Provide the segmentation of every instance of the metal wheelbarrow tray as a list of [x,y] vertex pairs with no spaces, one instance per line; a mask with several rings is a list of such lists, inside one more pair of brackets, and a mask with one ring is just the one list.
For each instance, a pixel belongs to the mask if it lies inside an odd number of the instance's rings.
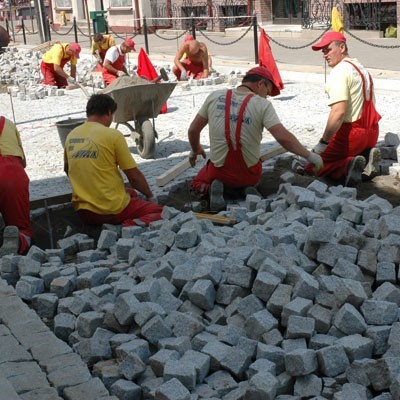
[[[155,140],[157,136],[154,126],[154,120],[159,114],[162,108],[174,89],[177,83],[146,83],[112,89],[110,87],[103,91],[112,97],[118,106],[113,118],[114,122],[118,124],[123,124],[131,130],[131,137],[135,140],[138,151],[141,157],[146,159],[153,158],[155,149]],[[134,127],[127,121],[134,121]],[[153,118],[153,125],[148,119]]]

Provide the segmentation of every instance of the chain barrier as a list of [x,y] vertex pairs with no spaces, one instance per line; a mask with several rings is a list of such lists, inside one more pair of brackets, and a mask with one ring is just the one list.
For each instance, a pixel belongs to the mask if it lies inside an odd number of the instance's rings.
[[[123,40],[127,39],[125,38],[127,37],[124,37],[115,32],[108,23],[106,19],[105,22],[108,32],[109,31],[115,36]],[[132,39],[138,35],[138,33],[134,33],[133,36],[131,36]],[[127,35],[126,33],[125,35]]]
[[167,38],[160,35],[159,35],[155,30],[154,35],[157,37],[161,39],[170,41],[171,40],[176,40],[180,38],[186,34],[188,32],[186,31],[185,31],[181,34],[175,37],[171,38]]
[[50,27],[52,31],[58,35],[63,36],[69,35],[72,30],[74,26],[73,24],[70,29],[65,33],[60,33],[59,31],[55,30],[52,24],[49,24]]
[[373,47],[391,49],[400,48],[400,45],[380,45],[372,43],[358,37],[347,30],[344,30],[348,35],[362,43]]
[[[298,46],[290,46],[280,43],[274,39],[269,35],[266,33],[267,36],[270,41],[276,44],[281,47],[292,50],[298,50],[310,47],[312,45],[321,39],[324,34],[328,32],[331,28],[332,27],[328,27],[327,29],[322,32],[319,36],[312,41],[304,45]],[[260,29],[262,26],[258,25]]]
[[208,36],[204,34],[202,30],[199,30],[199,33],[208,40],[213,43],[217,45],[225,46],[234,44],[238,42],[246,36],[249,31],[253,28],[253,25],[250,25],[246,31],[239,37],[230,42],[226,43],[221,43],[216,41],[212,39]]
[[80,28],[77,24],[76,27],[77,25],[77,29],[83,36],[88,37],[89,37],[89,34],[85,34]]

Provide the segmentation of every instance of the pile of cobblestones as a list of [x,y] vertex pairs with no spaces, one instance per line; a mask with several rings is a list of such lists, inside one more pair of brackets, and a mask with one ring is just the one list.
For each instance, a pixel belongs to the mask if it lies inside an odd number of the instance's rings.
[[[27,256],[5,256],[1,261],[1,277],[14,286],[17,294],[45,320],[59,339],[41,343],[41,349],[57,347],[56,356],[49,351],[39,362],[50,384],[62,398],[75,400],[74,393],[91,388],[93,394],[85,394],[85,399],[114,397],[120,399],[194,400],[199,399],[361,399],[387,400],[400,398],[400,327],[399,318],[400,208],[375,195],[363,201],[356,199],[356,188],[329,187],[316,180],[305,189],[290,184],[291,174],[287,172],[277,194],[264,199],[251,194],[240,204],[228,210],[227,214],[239,222],[233,226],[214,226],[209,220],[198,220],[192,212],[183,213],[165,206],[162,220],[152,223],[149,228],[104,226],[97,243],[87,235],[77,234],[58,241],[58,249],[46,250],[32,247]],[[26,346],[36,360],[39,352]],[[78,354],[84,362],[77,361]]]

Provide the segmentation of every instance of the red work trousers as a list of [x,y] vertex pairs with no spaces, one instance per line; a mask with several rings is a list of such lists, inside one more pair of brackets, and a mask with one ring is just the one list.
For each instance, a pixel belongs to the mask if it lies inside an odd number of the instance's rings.
[[57,86],[58,88],[62,88],[67,86],[68,84],[67,80],[63,77],[56,73],[54,69],[54,64],[52,64],[46,63],[42,61],[41,66],[41,71],[43,75],[43,81],[42,83],[46,85]]
[[127,221],[126,225],[148,225],[151,221],[161,220],[161,213],[163,209],[163,206],[141,199],[137,196],[137,192],[133,189],[127,188],[126,192],[130,195],[131,199],[126,208],[118,214],[98,214],[88,210],[83,209],[76,211],[84,223],[95,225],[101,225],[105,223],[116,225],[122,224],[123,222]]
[[[197,80],[202,78],[204,69],[202,63],[200,64],[191,62],[190,60],[186,58],[186,59],[182,60],[181,63],[187,72],[187,77],[193,77],[193,79]],[[179,80],[181,75],[181,70],[175,66],[174,66],[172,70],[175,75]]]
[[16,226],[19,230],[20,247],[19,252],[21,254],[25,252],[29,246],[32,233],[30,221],[29,186],[29,179],[18,157],[10,156],[0,156],[0,211],[3,217],[6,226],[12,225]]

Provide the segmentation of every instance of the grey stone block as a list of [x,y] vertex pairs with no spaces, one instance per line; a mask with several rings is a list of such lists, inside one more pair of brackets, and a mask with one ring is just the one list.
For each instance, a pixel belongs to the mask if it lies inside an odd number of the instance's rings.
[[237,307],[237,311],[245,318],[250,315],[254,314],[255,312],[263,310],[265,306],[264,305],[260,299],[253,294],[251,294],[239,300]]
[[152,318],[142,327],[141,332],[144,338],[148,340],[151,344],[157,344],[159,340],[163,338],[170,337],[172,333],[169,327],[168,327],[160,316],[157,315]]
[[194,365],[189,359],[183,360],[177,360],[171,359],[165,364],[164,369],[164,381],[170,380],[174,378],[179,380],[188,390],[193,390],[196,384],[196,370]]
[[64,276],[60,276],[60,277],[53,279],[50,284],[50,292],[55,294],[58,298],[62,298],[66,297],[73,288],[73,286],[70,279],[69,278]]
[[346,336],[337,340],[336,340],[335,344],[343,346],[351,363],[352,361],[367,358],[371,358],[374,344],[372,340],[368,338],[362,336],[358,334],[354,335]]
[[98,328],[102,326],[104,315],[105,314],[93,311],[89,311],[91,312],[86,312],[79,315],[76,321],[76,325],[78,334],[83,337],[88,338],[92,336],[96,330]]
[[312,373],[317,370],[318,366],[317,358],[315,350],[302,349],[298,349],[292,351],[285,354],[285,362],[286,372],[293,376],[303,376],[308,375]]
[[262,300],[266,302],[270,297],[274,291],[277,285],[281,283],[281,280],[275,276],[269,273],[259,271],[254,281],[252,289],[252,293]]
[[118,236],[117,232],[108,230],[107,229],[103,229],[100,234],[100,236],[98,240],[97,247],[102,250],[107,250],[116,245],[117,240]]
[[211,280],[199,279],[194,284],[192,288],[188,291],[188,296],[191,302],[204,310],[210,310],[214,307],[214,303],[216,294],[213,284]]
[[94,268],[84,273],[77,277],[76,285],[79,290],[87,288],[93,288],[102,285],[110,272],[110,268]]
[[394,284],[396,283],[396,272],[395,263],[387,262],[379,262],[378,264],[377,262],[376,275],[376,281],[379,285],[380,284],[384,282],[390,282]]
[[132,322],[135,315],[140,309],[140,304],[139,300],[135,297],[133,293],[127,292],[118,296],[114,309],[114,314],[116,318],[121,325],[128,325]]
[[317,396],[313,399],[317,400],[321,394],[323,385],[322,379],[314,374],[310,374],[310,375],[298,377],[294,385],[294,390],[293,392],[295,396],[299,396],[301,398],[310,398],[313,396]]
[[56,314],[58,303],[58,297],[53,294],[47,293],[37,295],[34,299],[34,306],[39,316],[43,318],[53,318]]
[[232,266],[225,268],[227,274],[226,281],[229,284],[236,285],[245,288],[250,288],[253,283],[255,275],[255,271],[251,268],[241,265],[232,265]]
[[341,258],[339,258],[336,262],[332,270],[332,273],[343,278],[351,279],[359,281],[363,281],[364,277],[362,272],[360,268],[356,265],[345,259]]
[[199,333],[204,330],[204,323],[192,315],[180,312],[173,312],[166,317],[165,321],[172,329],[173,333],[176,337],[181,336],[186,336],[190,338],[190,339]]
[[76,400],[80,398],[87,400],[97,400],[103,397],[108,397],[109,393],[99,378],[94,378],[90,380],[81,384],[75,386],[64,388],[63,394],[66,400]]
[[312,307],[313,303],[310,299],[306,299],[298,297],[294,299],[289,303],[284,306],[282,310],[281,322],[282,326],[287,326],[288,318],[292,315],[302,316],[306,316],[308,310]]
[[45,263],[48,259],[48,255],[45,251],[34,245],[32,245],[29,249],[29,250],[26,256],[29,258],[30,258],[37,261],[41,264]]
[[281,333],[278,329],[272,329],[262,335],[261,340],[263,342],[266,344],[274,346],[278,346],[282,343],[283,339],[283,337]]
[[188,336],[180,336],[178,337],[173,337],[161,339],[158,344],[159,348],[173,350],[177,351],[180,355],[180,356],[184,355],[187,351],[191,349],[191,344]]
[[54,370],[48,372],[47,378],[51,385],[53,386],[61,393],[64,388],[81,384],[87,382],[91,379],[91,375],[86,365],[82,364],[81,365],[67,366]]
[[44,290],[44,283],[42,279],[29,275],[25,275],[17,282],[15,290],[17,295],[24,300],[28,300],[28,301],[32,300],[34,296],[41,294]]
[[397,304],[392,302],[373,300],[366,300],[361,306],[361,311],[367,324],[372,325],[390,325],[397,321],[399,313]]
[[221,361],[221,366],[232,374],[236,378],[240,380],[244,378],[244,374],[251,362],[251,357],[245,352],[238,347],[233,347],[230,352],[227,353],[225,357]]
[[257,340],[265,333],[278,326],[278,321],[269,311],[265,310],[261,310],[253,314],[247,319],[246,324],[246,330],[247,336],[251,339]]
[[34,276],[38,277],[40,270],[41,264],[40,262],[28,257],[29,256],[21,256],[18,261],[18,271],[20,276],[26,276],[24,275]]
[[317,280],[311,275],[305,271],[301,268],[297,267],[292,267],[289,272],[287,279],[287,283],[294,285],[292,293],[293,297],[299,297],[313,300],[315,296],[319,289],[319,284]]
[[365,331],[364,336],[373,340],[374,344],[373,353],[375,356],[384,354],[388,350],[389,344],[388,346],[388,342],[391,326],[383,326],[368,326],[367,330]]
[[290,339],[301,338],[305,338],[309,339],[313,336],[315,327],[315,320],[312,318],[293,315],[289,316],[287,324],[286,337]]
[[249,381],[249,385],[246,391],[244,398],[246,400],[260,400],[262,399],[267,400],[271,400],[275,399],[278,386],[278,381],[275,376],[267,372],[262,371],[254,375]]
[[159,386],[156,390],[154,400],[190,400],[190,393],[184,385],[177,379],[173,378]]
[[198,242],[199,238],[197,229],[193,228],[184,228],[182,227],[176,235],[175,240],[175,244],[178,248],[183,249],[188,249],[194,247]]
[[317,350],[317,355],[319,367],[322,373],[326,376],[330,377],[334,377],[346,371],[347,368],[350,364],[344,348],[343,346],[337,345],[333,345]]
[[275,363],[271,361],[266,359],[261,358],[256,360],[251,364],[247,370],[246,374],[248,379],[249,379],[257,373],[260,372],[267,372],[273,375],[274,376],[276,376],[276,368]]
[[221,284],[218,288],[216,293],[216,297],[215,299],[216,303],[224,305],[229,305],[235,298],[239,297],[243,297],[247,295],[249,293],[245,289],[236,285]]
[[268,310],[276,317],[280,317],[283,309],[291,300],[292,289],[293,289],[291,285],[279,284],[274,291],[270,297],[266,305]]
[[229,372],[220,370],[206,377],[205,381],[211,388],[217,392],[216,398],[222,398],[230,392],[238,387],[238,383],[232,377]]
[[307,312],[307,317],[313,318],[315,322],[315,331],[318,333],[327,333],[330,327],[333,314],[332,310],[330,310],[318,304],[314,304]]
[[377,391],[382,391],[390,388],[392,384],[399,375],[400,373],[400,359],[397,357],[388,357],[386,358],[380,358],[372,365],[367,373],[369,378],[371,382],[372,388]]
[[342,332],[348,335],[360,333],[361,335],[367,329],[367,325],[365,321],[363,316],[359,313],[355,307],[350,304],[346,303],[339,309],[333,320],[334,326]]
[[129,354],[133,354],[138,356],[142,360],[144,364],[147,364],[148,360],[150,356],[149,343],[142,339],[133,339],[133,340],[123,343],[117,347],[116,346],[115,353],[117,358],[125,359]]
[[358,256],[357,260],[357,264],[365,274],[376,275],[377,265],[377,256],[375,252],[366,250],[360,250]]
[[69,335],[75,330],[76,318],[74,315],[67,313],[60,313],[55,316],[54,321],[54,334],[59,338],[67,342],[68,340]]
[[379,227],[380,237],[382,238],[386,238],[389,234],[393,233],[399,235],[400,233],[400,215],[395,215],[390,214],[382,216],[379,220]]
[[167,361],[171,359],[173,359],[177,360],[181,357],[177,351],[168,349],[160,349],[159,351],[149,358],[149,362],[152,369],[154,373],[157,377],[162,377],[164,372],[164,368]]
[[334,236],[335,228],[335,222],[327,218],[322,219],[314,219],[311,226],[308,231],[308,240],[315,243],[329,243]]
[[284,360],[285,352],[282,348],[275,346],[267,345],[259,342],[257,348],[256,359],[266,359],[274,363],[276,367],[276,373],[279,374],[285,371],[285,362]]
[[393,302],[400,306],[400,289],[391,283],[390,282],[386,282],[382,284],[373,292],[372,298],[376,300],[380,300],[384,301]]
[[119,365],[118,368],[119,373],[126,379],[130,381],[135,380],[146,370],[146,365],[138,355],[134,353],[127,354]]
[[134,246],[134,238],[119,238],[116,244],[116,254],[118,259],[121,260],[128,260],[130,251]]
[[141,387],[132,382],[126,380],[120,379],[111,385],[110,389],[110,393],[115,396],[120,400],[140,400],[142,394]]

